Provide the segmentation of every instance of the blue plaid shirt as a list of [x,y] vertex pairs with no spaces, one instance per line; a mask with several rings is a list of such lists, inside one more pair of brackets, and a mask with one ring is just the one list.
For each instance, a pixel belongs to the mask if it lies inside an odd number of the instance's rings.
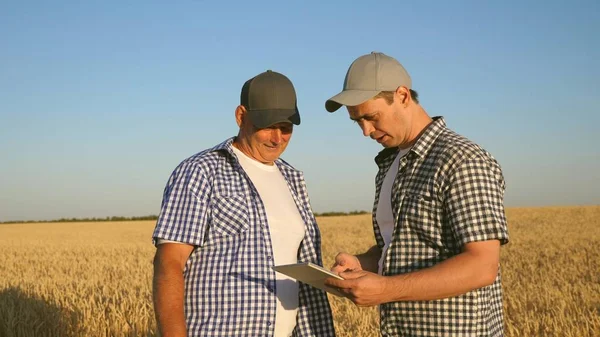
[[[231,147],[234,137],[184,160],[173,172],[165,189],[160,213],[153,235],[154,242],[158,238],[186,243],[196,246],[186,264],[184,272],[185,293],[184,308],[189,336],[273,336],[276,307],[276,276],[273,270],[273,253],[265,208],[257,191],[240,165]],[[299,248],[298,257],[299,262],[311,262],[322,266],[320,233],[309,203],[306,187],[302,173],[279,158],[275,163],[288,183],[293,198],[304,221],[306,234]],[[294,336],[335,336],[330,307],[326,293],[321,290],[299,283],[299,308]]]

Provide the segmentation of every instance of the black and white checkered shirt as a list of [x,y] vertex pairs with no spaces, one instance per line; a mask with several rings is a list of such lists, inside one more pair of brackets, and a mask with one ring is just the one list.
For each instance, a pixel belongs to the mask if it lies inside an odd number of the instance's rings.
[[[199,153],[183,161],[173,172],[164,191],[162,206],[152,240],[161,239],[187,243],[196,246],[188,260],[184,271],[185,291],[184,309],[189,336],[208,337],[273,337],[276,309],[276,279],[270,233],[265,208],[258,193],[238,161],[232,149],[233,137],[216,146]],[[303,174],[280,158],[274,162],[289,185],[292,197],[305,224],[305,236],[299,247],[298,262],[311,262],[322,266],[320,233],[310,205]],[[331,311],[326,292],[300,282],[299,291],[299,305],[294,337],[335,337]]]
[[[430,267],[460,253],[463,245],[470,242],[498,239],[503,245],[509,241],[503,202],[505,183],[500,166],[492,156],[479,146],[447,128],[443,117],[436,117],[419,138],[408,154],[401,158],[397,175],[392,188],[392,210],[395,217],[395,227],[390,245],[384,258],[382,275],[398,275]],[[381,304],[381,331],[383,336],[503,336],[504,332],[500,269],[495,281],[492,285],[454,297],[429,301],[406,301]],[[376,194],[373,216],[374,231],[378,247],[383,248],[384,242],[376,220],[377,206],[382,183],[398,152],[398,148],[389,148],[380,152],[375,160],[379,168],[376,178]]]

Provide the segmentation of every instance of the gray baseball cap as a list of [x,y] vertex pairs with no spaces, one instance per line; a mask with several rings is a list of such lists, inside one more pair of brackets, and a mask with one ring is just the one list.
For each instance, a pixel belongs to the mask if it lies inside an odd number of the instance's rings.
[[244,106],[253,125],[258,128],[264,128],[282,122],[288,122],[296,125],[300,125],[300,117],[297,105],[297,99],[294,87],[292,83],[287,77],[280,73],[269,70],[259,74],[245,82],[242,88],[240,98],[240,104]]
[[411,79],[408,73],[405,69],[396,59],[379,52],[372,52],[372,53],[360,56],[350,65],[345,78],[342,92],[334,96],[325,102],[326,111],[333,112],[339,109],[342,105],[351,106],[356,106],[372,98],[383,91],[396,91],[397,87],[404,86],[411,90]]

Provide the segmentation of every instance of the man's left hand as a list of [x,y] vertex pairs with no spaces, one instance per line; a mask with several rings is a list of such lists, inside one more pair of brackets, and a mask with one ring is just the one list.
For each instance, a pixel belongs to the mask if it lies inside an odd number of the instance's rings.
[[333,278],[328,278],[325,282],[325,284],[338,289],[348,298],[354,302],[358,306],[372,306],[391,301],[389,290],[389,278],[363,270],[356,271],[349,271],[338,273],[345,280],[340,280]]

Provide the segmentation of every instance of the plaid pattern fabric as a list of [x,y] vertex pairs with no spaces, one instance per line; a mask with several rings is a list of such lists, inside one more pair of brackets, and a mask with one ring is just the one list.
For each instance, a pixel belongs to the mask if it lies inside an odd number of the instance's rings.
[[[276,277],[273,269],[273,255],[265,208],[258,194],[231,149],[233,137],[217,146],[199,153],[183,161],[173,172],[165,189],[161,210],[153,235],[154,243],[157,238],[182,242],[196,246],[189,258],[184,271],[185,287],[185,313],[189,336],[273,336],[276,307]],[[306,234],[300,246],[298,256],[299,262],[311,262],[322,266],[320,233],[310,206],[303,174],[279,158],[275,163],[288,183],[293,198],[304,221]],[[296,327],[293,336],[335,336],[330,306],[325,292],[301,283],[299,289],[299,308]]]
[[[408,154],[401,158],[397,175],[392,188],[392,207],[395,218],[395,228],[390,245],[384,257],[383,275],[397,275],[430,267],[461,252],[461,247],[468,242],[498,239],[503,245],[509,241],[503,204],[505,184],[500,166],[490,154],[476,144],[448,129],[442,117],[436,117],[416,142]],[[500,336],[504,335],[501,279],[500,270],[493,284],[456,297],[427,301],[394,302],[381,305],[381,331],[383,336]],[[376,219],[377,206],[382,183],[388,170],[396,156],[398,148],[389,148],[380,152],[375,160],[379,168],[376,178],[376,195],[373,214],[374,232],[378,246],[383,248],[384,244]]]

